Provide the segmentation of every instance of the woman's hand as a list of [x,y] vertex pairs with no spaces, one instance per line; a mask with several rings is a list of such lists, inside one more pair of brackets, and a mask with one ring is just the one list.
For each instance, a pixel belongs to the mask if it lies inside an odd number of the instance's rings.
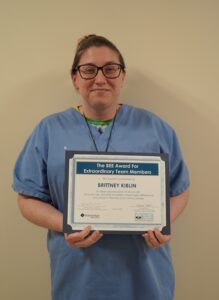
[[147,243],[149,247],[153,249],[158,248],[162,246],[167,243],[167,242],[171,240],[171,235],[163,235],[159,229],[157,228],[153,231],[151,231],[151,230],[146,233],[142,235],[145,240]]
[[[176,196],[170,198],[170,219],[171,225],[175,220],[182,212],[187,204],[189,196],[189,188],[182,193]],[[170,235],[163,235],[157,227],[154,231],[151,231],[151,230],[146,233],[142,235],[145,240],[150,248],[158,248],[162,246],[171,240],[172,236]]]
[[65,239],[68,245],[68,246],[72,247],[81,248],[85,248],[90,246],[97,242],[103,235],[99,231],[95,231],[90,234],[91,230],[91,226],[86,227],[86,228],[79,232],[68,234],[64,234]]

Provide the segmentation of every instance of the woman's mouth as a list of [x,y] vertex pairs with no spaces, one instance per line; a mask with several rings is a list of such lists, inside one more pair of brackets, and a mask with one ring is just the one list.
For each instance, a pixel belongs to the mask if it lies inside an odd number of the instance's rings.
[[105,92],[109,91],[109,89],[97,88],[93,89],[92,88],[91,92]]

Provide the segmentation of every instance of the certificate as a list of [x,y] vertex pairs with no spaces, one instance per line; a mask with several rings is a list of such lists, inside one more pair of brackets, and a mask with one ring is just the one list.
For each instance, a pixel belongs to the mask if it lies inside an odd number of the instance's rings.
[[64,224],[64,232],[70,233],[84,229],[86,226],[91,225],[93,230],[98,230],[104,233],[129,233],[138,234],[158,228],[165,234],[170,234],[170,222],[168,186],[168,156],[165,154],[119,153],[93,152],[79,152],[66,150],[65,191]]

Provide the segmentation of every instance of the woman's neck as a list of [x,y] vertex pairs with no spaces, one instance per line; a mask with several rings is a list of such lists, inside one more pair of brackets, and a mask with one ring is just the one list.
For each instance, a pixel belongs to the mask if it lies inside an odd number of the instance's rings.
[[116,113],[120,107],[122,105],[120,104],[119,104],[115,106],[114,107],[105,109],[101,108],[99,110],[95,109],[90,109],[92,108],[87,109],[86,106],[83,105],[79,106],[79,110],[81,114],[82,114],[87,118],[95,120],[99,120],[103,121],[112,119],[115,117]]

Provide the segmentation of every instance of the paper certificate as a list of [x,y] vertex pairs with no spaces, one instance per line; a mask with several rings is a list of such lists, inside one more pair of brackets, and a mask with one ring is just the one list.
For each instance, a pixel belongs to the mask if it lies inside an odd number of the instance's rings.
[[155,154],[150,155],[138,154],[133,154],[80,152],[66,151],[66,171],[65,194],[64,231],[69,232],[80,231],[90,224],[93,230],[98,230],[102,232],[119,233],[142,233],[158,227],[167,235],[170,231],[169,213],[168,180],[168,175],[167,156]]

